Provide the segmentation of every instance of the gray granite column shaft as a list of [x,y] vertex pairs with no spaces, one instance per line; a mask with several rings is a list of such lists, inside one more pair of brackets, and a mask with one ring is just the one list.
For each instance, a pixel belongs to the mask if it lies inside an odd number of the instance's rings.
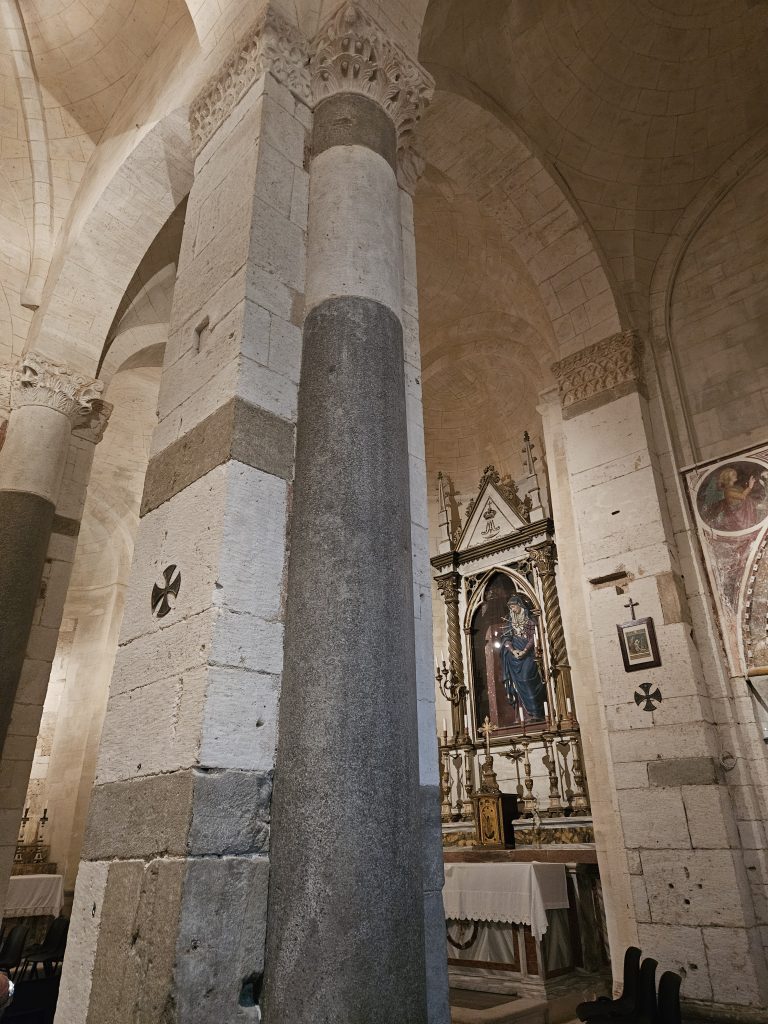
[[0,752],[3,748],[8,729],[31,630],[37,598],[39,594],[55,510],[52,502],[36,494],[6,490],[0,490]]
[[[266,958],[265,1021],[273,1024],[425,1024],[426,1012],[408,459],[399,285],[402,259],[394,162],[394,127],[379,106],[366,97],[346,95],[327,98],[316,110],[311,173],[307,289],[286,616],[285,655],[272,818],[272,851]],[[335,230],[339,239],[338,251],[328,251]],[[380,226],[372,236],[366,228],[372,221]]]

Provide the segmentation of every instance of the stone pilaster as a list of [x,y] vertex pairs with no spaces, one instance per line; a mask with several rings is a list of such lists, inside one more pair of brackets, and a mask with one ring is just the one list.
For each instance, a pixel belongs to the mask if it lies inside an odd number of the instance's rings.
[[199,150],[188,203],[151,453],[122,628],[102,735],[57,1014],[67,1024],[121,1020],[197,1024],[255,1020],[263,970],[270,839],[270,805],[278,701],[283,663],[284,572],[301,348],[308,177],[303,165],[311,114],[301,97],[307,59],[306,47],[295,29],[266,7],[240,45],[192,105],[190,119]]
[[423,829],[420,802],[412,554],[415,534],[409,480],[409,439],[403,337],[403,232],[396,166],[429,87],[428,78],[353,5],[346,5],[321,33],[311,67],[316,97],[311,153],[306,303],[287,605],[285,660],[272,817],[273,839],[264,1017],[273,1024],[365,1021],[371,1024],[427,1022],[423,907]]
[[[650,424],[640,344],[631,332],[615,335],[554,365],[563,409],[563,432],[570,494],[582,558],[582,585],[587,596],[599,714],[605,723],[610,777],[619,817],[632,893],[630,923],[621,926],[625,935],[634,926],[641,947],[653,953],[663,966],[684,972],[686,999],[725,1009],[764,1005],[768,978],[731,800],[719,763],[719,741],[686,606],[666,599],[681,574]],[[616,624],[629,619],[628,598],[636,602],[636,615],[654,619],[662,661],[659,667],[627,673],[621,659]],[[644,682],[659,690],[663,699],[651,708],[636,696]],[[613,946],[614,963],[620,963],[622,950]]]

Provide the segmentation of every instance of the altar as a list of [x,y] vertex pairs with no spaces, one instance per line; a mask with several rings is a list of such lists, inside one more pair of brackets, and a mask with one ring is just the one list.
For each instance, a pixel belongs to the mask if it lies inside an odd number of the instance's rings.
[[497,861],[477,860],[473,862],[450,861],[445,864],[445,886],[443,892],[451,984],[465,988],[480,987],[487,990],[523,992],[532,995],[545,993],[547,982],[581,966],[579,924],[574,888],[568,877],[577,867],[558,862],[541,862],[533,860],[502,859]]

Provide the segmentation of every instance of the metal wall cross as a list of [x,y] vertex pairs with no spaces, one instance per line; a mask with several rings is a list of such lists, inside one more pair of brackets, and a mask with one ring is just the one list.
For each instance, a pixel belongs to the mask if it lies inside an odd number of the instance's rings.
[[655,705],[662,703],[662,695],[658,687],[651,693],[651,688],[653,684],[649,682],[645,682],[640,685],[639,690],[635,692],[634,699],[637,705],[642,706],[642,710],[649,712],[655,710]]
[[629,609],[632,620],[635,620],[636,618],[634,610],[635,607],[639,606],[639,602],[635,602],[630,596],[628,603],[622,606]]

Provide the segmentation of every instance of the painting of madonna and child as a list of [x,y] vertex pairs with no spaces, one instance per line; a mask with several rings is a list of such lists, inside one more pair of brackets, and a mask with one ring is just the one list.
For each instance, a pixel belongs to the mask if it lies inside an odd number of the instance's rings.
[[476,723],[483,723],[486,714],[498,732],[522,732],[523,728],[542,729],[545,724],[545,704],[547,697],[540,654],[542,643],[539,620],[531,598],[508,575],[498,572],[491,577],[472,616],[470,626],[472,669]]

